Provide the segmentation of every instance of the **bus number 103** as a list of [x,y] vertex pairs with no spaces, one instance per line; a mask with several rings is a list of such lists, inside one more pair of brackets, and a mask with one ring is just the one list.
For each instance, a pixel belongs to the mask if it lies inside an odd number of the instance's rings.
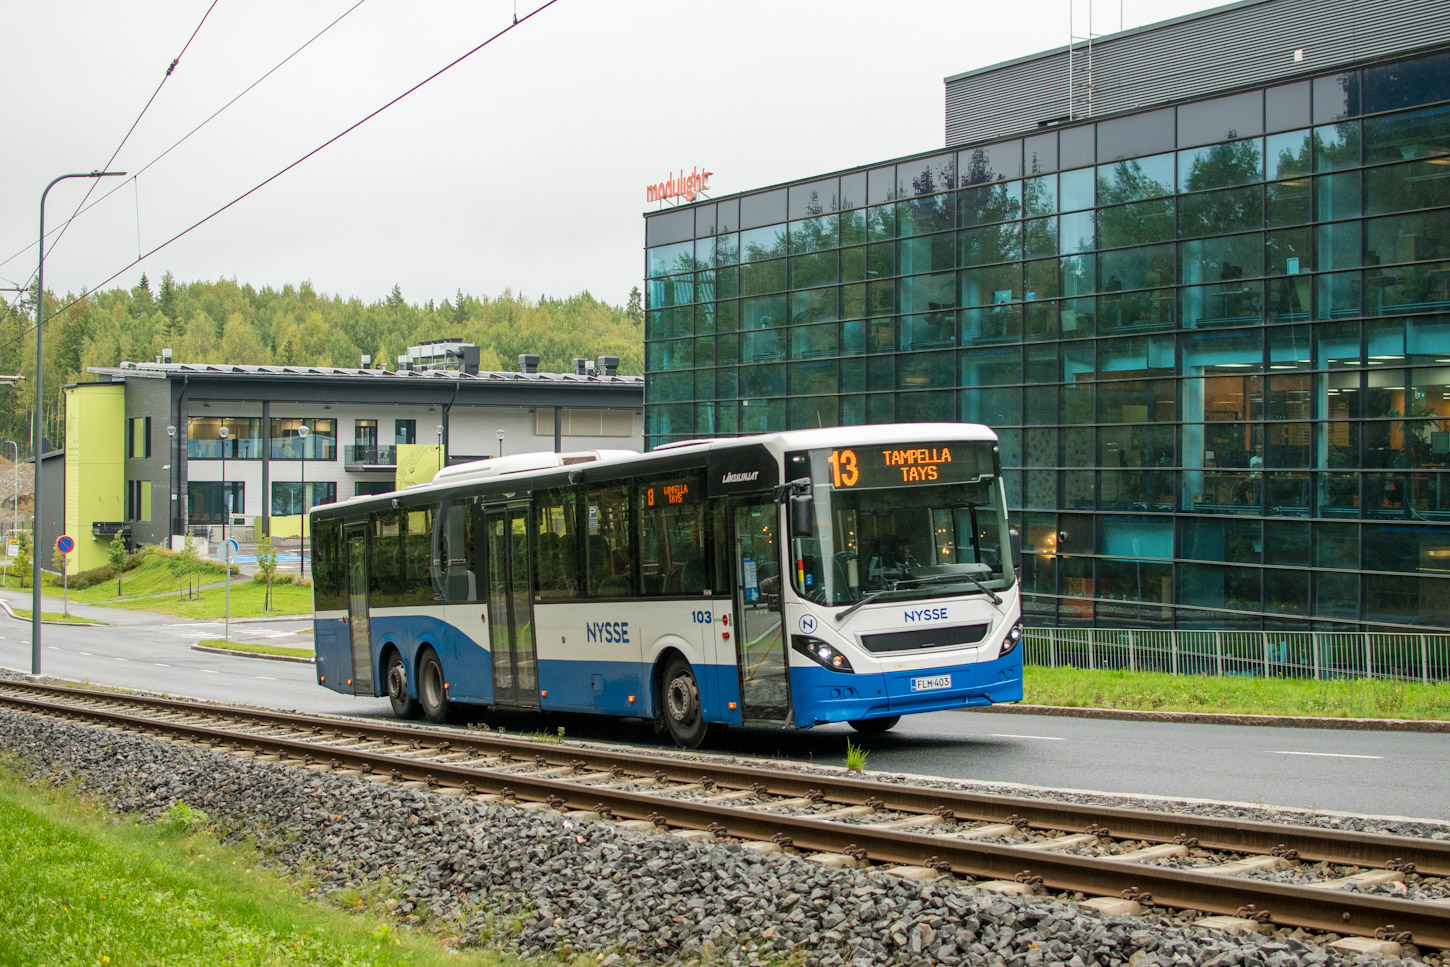
[[854,487],[860,480],[860,469],[853,449],[832,450],[828,458],[832,468],[832,482],[834,487]]
[[700,624],[712,624],[712,612],[709,611],[695,610],[692,614],[693,623]]

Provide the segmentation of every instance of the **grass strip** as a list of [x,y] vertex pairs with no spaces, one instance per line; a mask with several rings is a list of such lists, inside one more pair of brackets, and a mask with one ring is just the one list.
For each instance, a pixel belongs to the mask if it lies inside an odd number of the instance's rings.
[[1237,676],[1204,676],[1110,670],[1028,666],[1024,671],[1025,703],[1073,707],[1097,707],[1133,710],[1227,713],[1345,718],[1389,718],[1423,720],[1450,720],[1450,685],[1362,679],[1310,680]]
[[[233,580],[230,597],[230,614],[232,618],[253,617],[282,617],[312,614],[311,587],[273,584],[271,609],[265,609],[265,585],[249,579]],[[106,603],[104,606],[153,612],[201,620],[221,620],[226,613],[226,586],[208,587],[191,600],[178,600],[174,595]]]
[[[42,612],[42,621],[47,623],[51,621],[65,623],[88,625],[96,625],[105,626],[106,622],[96,620],[73,615],[69,615],[63,612]],[[11,608],[17,617],[30,620],[33,614],[32,609]]]
[[[122,572],[122,599],[155,594],[177,595],[181,583],[202,585],[224,581],[224,565],[203,560],[184,581],[173,569],[174,557],[156,553],[147,553],[138,566]],[[112,578],[85,589],[68,588],[69,599],[81,603],[105,604],[116,599],[116,580]],[[48,578],[42,586],[42,594],[59,598],[66,592],[59,578]]]
[[102,809],[59,791],[34,789],[8,771],[0,771],[0,880],[0,964],[46,964],[52,967],[163,965],[170,967],[333,965],[337,967],[390,967],[396,965],[479,967],[504,963],[492,951],[449,951],[426,935],[395,931],[383,918],[363,913],[355,915],[305,900],[295,885],[257,867],[257,855],[227,846],[196,830],[206,825],[206,815],[178,804],[156,826],[116,819]]
[[316,655],[312,648],[302,648],[244,642],[221,639],[209,639],[196,642],[198,647],[262,655],[273,655],[306,658],[312,658]]

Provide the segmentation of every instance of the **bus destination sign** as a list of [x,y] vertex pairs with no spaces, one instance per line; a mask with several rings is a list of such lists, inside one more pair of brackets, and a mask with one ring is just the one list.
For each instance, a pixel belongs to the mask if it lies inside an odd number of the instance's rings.
[[958,445],[955,454],[952,447],[926,444],[909,444],[877,447],[857,447],[832,450],[827,456],[833,489],[890,487],[903,485],[970,482],[992,472],[989,464],[983,467],[974,448]]

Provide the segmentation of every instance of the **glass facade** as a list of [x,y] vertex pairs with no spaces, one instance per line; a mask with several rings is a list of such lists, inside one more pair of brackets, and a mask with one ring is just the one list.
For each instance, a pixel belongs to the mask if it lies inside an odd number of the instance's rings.
[[646,443],[817,426],[936,420],[982,422],[998,430],[1010,502],[1022,528],[1027,618],[1033,625],[1336,630],[1450,627],[1450,51],[924,156],[649,215],[646,222]]

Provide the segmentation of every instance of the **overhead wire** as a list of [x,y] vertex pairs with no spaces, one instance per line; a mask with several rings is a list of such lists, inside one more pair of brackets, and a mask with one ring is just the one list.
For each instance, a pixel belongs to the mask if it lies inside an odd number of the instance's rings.
[[[97,170],[108,170],[144,117],[169,79],[219,1],[213,0],[179,52],[170,63],[157,86],[106,163]],[[57,227],[55,240],[45,249],[45,238],[40,239],[37,244],[42,247],[41,259],[58,245],[72,221],[81,213],[97,185],[97,180],[92,179],[76,210]],[[28,291],[38,272],[38,268],[30,273],[23,288]],[[29,245],[0,264],[5,264],[29,250]],[[12,309],[20,302],[18,297],[15,303],[6,307]]]
[[[85,289],[86,293],[95,292],[145,260],[220,215],[409,96],[553,5],[560,0],[547,0],[538,7],[516,20],[323,142],[241,194],[143,254],[96,284]],[[52,319],[87,297],[83,293],[49,315]],[[17,336],[15,341],[29,335],[36,327],[32,325]]]
[[[367,0],[358,0],[354,4],[280,61],[273,66],[171,145],[139,169],[127,181],[134,181],[255,88],[297,56],[363,4]],[[123,188],[126,182],[120,182],[71,217],[77,217],[101,204],[113,194]],[[33,246],[27,245],[18,252],[1,262],[2,266],[24,254]],[[62,225],[55,230],[61,230]],[[138,252],[140,247],[138,239]]]

